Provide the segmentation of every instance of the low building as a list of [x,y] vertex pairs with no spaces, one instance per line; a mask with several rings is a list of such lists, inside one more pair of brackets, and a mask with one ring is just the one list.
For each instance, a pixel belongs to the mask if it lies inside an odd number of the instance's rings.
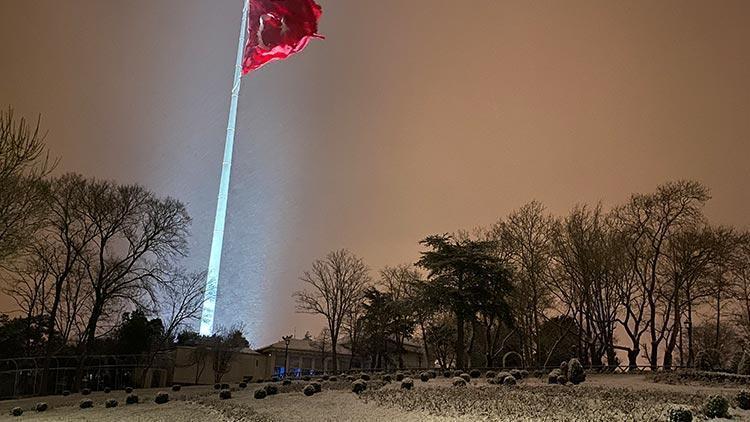
[[[226,358],[226,364],[221,363],[214,352],[206,348],[186,346],[179,346],[172,350],[174,366],[172,370],[172,383],[184,385],[201,384],[213,384],[218,382],[227,383],[236,383],[248,380],[270,379],[272,375],[272,370],[270,357],[248,348],[232,354]],[[215,368],[220,368],[218,375]]]
[[[298,339],[290,338],[288,344],[283,340],[277,342],[259,349],[258,352],[268,356],[272,365],[274,374],[281,377],[286,376],[298,377],[306,375],[312,375],[334,371],[334,367],[329,343],[324,347],[314,340],[309,338]],[[342,346],[337,346],[338,370],[348,369],[352,367],[361,367],[357,361],[352,362],[352,354],[350,350]]]

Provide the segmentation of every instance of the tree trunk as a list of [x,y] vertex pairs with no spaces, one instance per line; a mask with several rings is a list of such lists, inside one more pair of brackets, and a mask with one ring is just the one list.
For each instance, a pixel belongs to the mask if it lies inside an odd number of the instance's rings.
[[465,340],[464,337],[464,315],[460,312],[456,312],[455,316],[456,318],[457,330],[456,345],[455,349],[456,361],[456,365],[457,369],[464,369],[464,352],[465,354],[464,345]]

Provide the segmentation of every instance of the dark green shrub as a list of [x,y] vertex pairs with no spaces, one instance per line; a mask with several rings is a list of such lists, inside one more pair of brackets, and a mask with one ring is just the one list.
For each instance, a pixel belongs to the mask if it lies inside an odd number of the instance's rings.
[[[454,377],[452,381],[453,386],[458,387],[462,387],[466,386],[467,382],[466,378],[464,377]],[[468,374],[463,374],[466,375],[467,375],[468,378]]]
[[412,378],[407,378],[409,377],[405,378],[401,381],[401,388],[404,389],[409,390],[413,388],[414,382]]
[[239,388],[242,389],[248,388],[247,387],[247,383],[245,382],[240,382],[238,385]]
[[177,392],[179,392],[181,389],[181,385],[174,385],[171,387],[172,391]]
[[47,410],[48,408],[48,404],[44,402],[40,402],[36,404],[35,408],[37,412],[43,412]]
[[556,383],[560,385],[564,385],[569,381],[566,376],[561,374],[562,375],[558,375],[556,382]]
[[213,385],[213,389],[218,390],[222,389],[221,388],[221,384],[220,383],[216,383]]
[[452,376],[452,372],[450,370],[446,370],[443,372],[443,376],[446,378],[450,378]]
[[434,370],[428,370],[427,373],[429,374],[430,378],[437,378],[437,372]]
[[306,396],[311,396],[315,394],[315,390],[314,386],[310,385],[306,385],[303,390],[303,394]]
[[90,399],[84,399],[80,401],[79,406],[81,409],[85,409],[92,408],[93,406],[93,401]]
[[529,375],[529,371],[527,370],[520,370],[522,379],[524,379],[528,377]]
[[[568,365],[567,378],[570,382],[577,385],[585,381],[586,377],[585,371],[582,365],[578,359],[574,358],[569,361]],[[566,374],[563,371],[562,374]]]
[[272,382],[279,382],[279,380],[280,380],[278,376],[272,376],[271,381]]
[[750,410],[750,392],[743,390],[736,395],[736,400],[739,408],[743,410]]
[[352,382],[353,382],[357,379],[355,377],[351,375],[347,375],[346,377],[347,381]]
[[87,388],[83,388],[81,391],[81,394],[84,395],[89,395],[91,392],[91,390]]
[[385,374],[384,376],[383,374],[382,380],[386,383],[391,383],[392,381],[392,376],[389,374]]
[[229,389],[230,387],[228,383],[222,383],[220,386],[221,389]]
[[169,397],[168,393],[161,391],[156,394],[154,401],[157,404],[164,404],[168,402],[169,401]]
[[430,377],[428,373],[426,372],[422,372],[419,377],[422,382],[428,382],[430,379]]
[[103,391],[105,394],[109,394],[111,391],[112,390],[108,387],[105,387],[103,390]]
[[11,415],[17,417],[22,416],[23,412],[23,409],[20,407],[13,407],[11,411]]
[[134,394],[128,394],[126,397],[126,402],[125,400],[126,405],[137,404],[139,403],[139,399],[138,395]]
[[232,395],[231,394],[231,390],[227,389],[222,389],[219,393],[219,397],[222,401],[223,400],[231,399]]
[[306,375],[302,377],[302,380],[308,382],[312,379],[311,378],[309,375]]
[[118,401],[114,399],[109,399],[105,401],[105,408],[113,408],[118,406]]
[[129,394],[133,392],[133,388],[131,387],[126,387],[125,390],[126,393]]
[[692,412],[688,409],[679,407],[681,408],[676,408],[670,409],[668,416],[668,422],[692,422],[693,418]]
[[329,379],[330,382],[336,382],[338,381],[338,377],[336,376],[331,376]]
[[709,396],[703,407],[703,413],[706,417],[711,418],[724,418],[728,417],[729,401],[725,397],[718,395]]
[[402,381],[405,377],[403,373],[399,372],[397,373],[396,374],[396,381]]
[[360,393],[365,391],[367,387],[366,381],[362,379],[360,379],[352,383],[352,391],[356,394],[360,394]]
[[291,380],[287,378],[286,378],[282,381],[282,385],[290,385],[292,384],[292,380]]
[[361,373],[359,378],[365,381],[370,381],[370,375],[366,373]]
[[63,396],[68,396],[70,395],[70,391],[68,390],[63,390],[62,393]]
[[324,381],[328,381],[330,378],[331,377],[327,374],[325,374],[322,376],[322,380]]
[[521,371],[517,369],[513,369],[509,371],[511,376],[513,376],[516,380],[520,380],[522,378]]
[[267,395],[265,389],[261,389],[263,388],[255,390],[254,394],[254,398],[257,399],[262,399],[266,398]]
[[309,385],[312,385],[315,390],[315,393],[320,393],[322,390],[322,385],[318,382],[314,382]]
[[503,379],[503,385],[509,386],[513,386],[517,384],[517,381],[515,377],[511,376],[508,376]]
[[479,378],[481,375],[481,371],[477,369],[474,369],[470,370],[469,374],[471,378]]
[[488,371],[485,373],[485,377],[488,378],[492,378],[496,377],[497,373],[494,371]]

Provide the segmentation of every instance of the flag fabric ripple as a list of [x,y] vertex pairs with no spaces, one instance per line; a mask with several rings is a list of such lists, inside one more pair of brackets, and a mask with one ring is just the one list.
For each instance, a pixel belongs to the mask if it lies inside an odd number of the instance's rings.
[[312,38],[324,38],[317,33],[319,20],[322,14],[322,8],[313,0],[249,0],[247,41],[245,45],[243,63],[243,75],[258,69],[270,62],[284,59],[303,50]]

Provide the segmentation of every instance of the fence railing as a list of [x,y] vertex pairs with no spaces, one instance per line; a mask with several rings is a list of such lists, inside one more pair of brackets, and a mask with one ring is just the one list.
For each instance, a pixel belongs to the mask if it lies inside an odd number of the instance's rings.
[[[50,358],[46,379],[46,388],[42,385],[45,381],[44,372],[46,357],[27,357],[0,359],[0,399],[6,399],[38,395],[44,393],[59,394],[66,390],[72,390],[76,385],[96,392],[105,388],[120,389],[142,382],[144,376],[150,375],[151,384],[165,385],[171,374],[169,355],[160,355],[149,364],[150,357],[143,355],[99,355],[82,358],[78,356],[54,356]],[[148,366],[149,374],[142,373]]]

